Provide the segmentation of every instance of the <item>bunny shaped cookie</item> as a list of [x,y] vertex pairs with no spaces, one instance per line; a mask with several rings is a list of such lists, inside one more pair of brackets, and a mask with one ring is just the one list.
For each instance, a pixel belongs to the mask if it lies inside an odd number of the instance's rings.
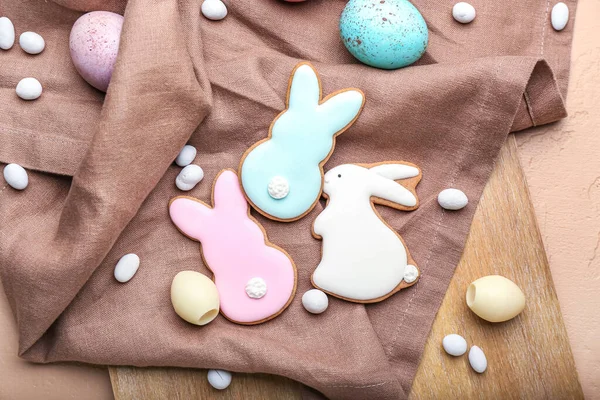
[[246,151],[241,160],[239,168],[242,186],[246,196],[255,209],[268,218],[287,222],[299,219],[313,209],[322,192],[323,165],[333,152],[336,136],[349,128],[359,115],[364,104],[364,95],[359,89],[345,89],[331,94],[322,100],[321,85],[316,72],[309,63],[300,63],[295,68],[290,79],[286,103],[287,107],[271,124],[268,137],[256,143]]
[[385,162],[371,165],[346,164],[335,167],[326,173],[324,179],[324,195],[328,200],[326,207],[316,218],[313,225],[313,235],[322,241],[322,259],[312,276],[313,285],[336,297],[355,302],[370,303],[381,301],[403,288],[412,285],[417,280],[419,273],[402,239],[397,232],[382,220],[374,205],[376,203],[407,211],[417,209],[418,200],[414,191],[394,181],[401,180],[409,187],[414,188],[421,179],[421,171],[415,165],[402,162]]
[[212,207],[194,198],[182,196],[172,199],[169,205],[169,211],[172,221],[182,233],[192,239],[200,242],[203,259],[214,275],[214,280],[219,293],[221,311],[226,318],[236,323],[248,325],[264,322],[277,316],[290,304],[296,289],[296,268],[290,256],[282,249],[270,243],[262,226],[250,216],[248,205],[242,193],[237,175],[233,170],[223,170],[217,177],[213,186]]

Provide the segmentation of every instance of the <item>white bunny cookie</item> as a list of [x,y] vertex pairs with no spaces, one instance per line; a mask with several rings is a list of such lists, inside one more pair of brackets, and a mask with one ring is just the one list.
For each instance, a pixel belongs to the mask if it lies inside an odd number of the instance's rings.
[[[373,204],[381,204],[400,210],[409,211],[418,208],[418,201],[414,188],[421,179],[421,171],[416,165],[403,162],[384,162],[370,165],[350,164],[340,165],[327,172],[324,178],[324,196],[328,198],[327,206],[316,218],[313,225],[313,236],[323,240],[321,261],[312,275],[312,282],[314,286],[334,296],[350,301],[364,303],[371,303],[383,300],[400,290],[415,283],[419,273],[402,239],[397,232],[384,221],[375,208]],[[397,180],[402,180],[405,186],[401,185]]]

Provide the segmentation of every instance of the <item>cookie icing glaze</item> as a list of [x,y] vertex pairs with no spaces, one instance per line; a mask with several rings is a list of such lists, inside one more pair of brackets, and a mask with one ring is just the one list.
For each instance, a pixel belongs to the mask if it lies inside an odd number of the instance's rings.
[[[322,193],[322,167],[333,151],[336,136],[348,128],[360,114],[364,103],[364,95],[359,89],[345,89],[331,94],[321,101],[321,86],[316,71],[309,63],[300,63],[293,71],[288,90],[286,108],[271,124],[268,137],[258,142],[248,149],[242,158],[239,168],[243,189],[247,198],[259,212],[269,218],[284,221],[293,221],[302,217],[314,207]],[[273,198],[267,189],[273,178],[278,176],[286,178],[290,190],[284,198]]]
[[421,172],[415,165],[401,162],[386,162],[373,165],[346,164],[338,166],[327,172],[324,178],[324,196],[328,198],[327,206],[316,218],[313,225],[313,235],[322,240],[322,259],[311,277],[314,286],[334,296],[351,301],[369,303],[383,300],[399,290],[414,283],[418,277],[418,271],[414,264],[402,239],[395,230],[383,221],[374,207],[374,203],[382,204],[401,210],[409,211],[418,208],[418,200],[414,191],[408,189],[395,180],[406,180],[407,186],[414,187],[421,180]]
[[[248,205],[242,193],[237,175],[233,170],[224,170],[217,176],[213,189],[213,208],[192,197],[177,197],[170,201],[169,210],[172,221],[182,233],[192,239],[200,242],[203,259],[214,275],[214,280],[219,293],[221,311],[225,317],[234,322],[248,325],[264,322],[275,317],[287,307],[295,294],[296,284],[296,268],[289,255],[282,249],[270,243],[262,226],[250,216]],[[246,291],[246,286],[251,279],[260,276],[268,290],[261,298],[250,298]]]

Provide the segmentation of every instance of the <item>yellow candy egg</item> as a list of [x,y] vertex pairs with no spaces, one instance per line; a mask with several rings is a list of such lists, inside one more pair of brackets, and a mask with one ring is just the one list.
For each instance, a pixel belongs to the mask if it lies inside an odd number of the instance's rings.
[[501,322],[509,320],[517,316],[525,308],[525,296],[519,287],[512,281],[502,276],[496,275],[490,275],[478,279],[471,283],[467,289],[466,298],[468,307],[477,315],[483,319],[492,322]]
[[220,305],[219,300],[219,295],[216,286],[212,280],[203,274],[193,271],[182,271],[177,274],[172,281],[171,290],[171,299],[175,312],[183,319],[191,324],[200,325],[206,325],[217,317]]

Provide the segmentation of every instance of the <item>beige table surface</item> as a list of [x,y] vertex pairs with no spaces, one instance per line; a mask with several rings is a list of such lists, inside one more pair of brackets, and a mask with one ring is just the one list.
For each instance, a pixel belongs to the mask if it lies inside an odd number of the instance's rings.
[[[572,66],[567,106],[570,116],[561,123],[530,130],[517,136],[521,160],[530,188],[532,198],[543,237],[583,389],[588,399],[600,399],[600,312],[600,184],[600,0],[579,0],[572,55]],[[0,295],[0,399],[28,400],[33,399],[61,400],[72,399],[107,400],[113,398],[107,370],[103,368],[69,365],[32,365],[17,358],[17,342],[16,327],[3,291]]]

